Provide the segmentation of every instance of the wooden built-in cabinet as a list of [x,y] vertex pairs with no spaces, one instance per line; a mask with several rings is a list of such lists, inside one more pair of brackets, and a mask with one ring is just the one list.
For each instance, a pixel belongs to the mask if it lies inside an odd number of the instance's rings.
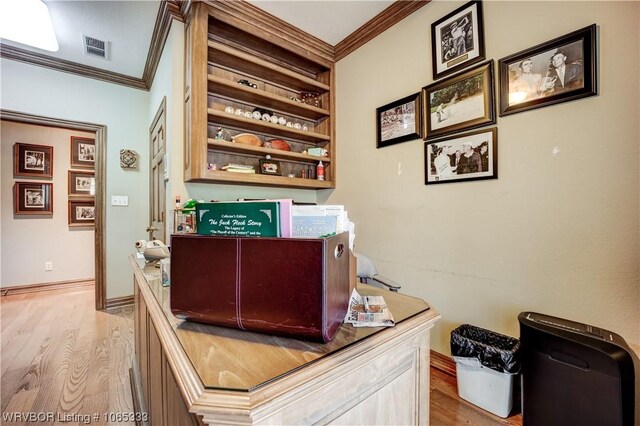
[[[333,188],[336,184],[334,114],[334,66],[331,52],[318,40],[292,36],[290,29],[282,28],[274,18],[245,2],[193,2],[186,24],[185,109],[185,152],[184,175],[185,181],[231,183],[313,189]],[[273,139],[284,139],[292,150],[287,151],[232,142],[232,137],[241,133],[252,133],[266,143]],[[235,114],[238,109],[251,113],[258,109],[267,110],[295,127]],[[260,174],[259,160],[267,158],[280,162],[280,176]],[[256,174],[233,173],[220,169],[228,163],[235,163],[254,167]],[[302,153],[310,148],[324,148],[329,153],[325,158]],[[316,167],[321,160],[325,169],[325,181],[316,179]],[[301,101],[305,93],[317,94],[314,100]],[[239,80],[246,80],[257,87],[240,84]],[[230,107],[234,113],[224,111]],[[303,172],[311,176],[303,178]],[[219,128],[223,130],[217,137]]]
[[[135,326],[137,364],[144,370],[132,377],[141,377],[142,384],[134,388],[144,390],[144,397],[137,397],[145,402],[151,425],[178,425],[203,424],[211,425],[358,424],[429,424],[429,391],[430,331],[440,315],[423,300],[361,284],[356,285],[361,295],[383,295],[396,321],[393,327],[355,327],[342,325],[331,342],[325,344],[257,333],[181,320],[172,315],[170,305],[170,288],[162,286],[159,269],[148,264],[142,269],[131,256],[134,278],[136,311]],[[212,281],[212,292],[217,283]]]

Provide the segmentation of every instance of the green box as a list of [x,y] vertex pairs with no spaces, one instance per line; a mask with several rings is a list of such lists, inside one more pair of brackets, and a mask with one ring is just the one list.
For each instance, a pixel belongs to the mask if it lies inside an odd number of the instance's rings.
[[262,201],[250,202],[226,202],[200,203],[196,205],[197,225],[197,233],[203,235],[251,237],[281,237],[280,222],[280,214],[279,201]]

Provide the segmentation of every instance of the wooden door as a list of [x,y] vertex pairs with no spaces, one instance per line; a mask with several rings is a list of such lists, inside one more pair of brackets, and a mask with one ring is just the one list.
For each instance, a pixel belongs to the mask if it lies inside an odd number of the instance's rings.
[[165,115],[166,99],[164,97],[150,128],[150,195],[149,204],[150,218],[149,225],[147,229],[149,233],[149,240],[158,239],[166,243],[165,237],[166,197],[166,182],[164,178],[165,162],[166,120]]

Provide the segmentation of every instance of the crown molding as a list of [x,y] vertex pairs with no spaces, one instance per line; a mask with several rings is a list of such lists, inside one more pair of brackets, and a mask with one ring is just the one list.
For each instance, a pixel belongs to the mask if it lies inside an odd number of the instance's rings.
[[403,0],[398,0],[388,7],[337,44],[335,46],[335,53],[334,58],[335,62],[339,61],[372,39],[422,7],[429,3],[432,0],[411,0],[407,1]]
[[[314,58],[318,63],[330,66],[425,5],[432,0],[398,0],[337,44],[333,46],[274,16],[247,2],[241,1],[227,1],[205,0],[207,4],[242,26],[253,25],[285,44],[287,49],[306,57]],[[0,44],[0,57],[73,74],[147,91],[150,89],[168,36],[171,24],[174,19],[184,22],[193,0],[163,0],[160,5],[142,78],[134,77],[48,56],[16,47]]]
[[227,22],[237,28],[257,28],[272,42],[277,43],[282,47],[301,56],[312,60],[327,67],[331,66],[334,61],[334,47],[314,36],[280,19],[245,1],[232,1],[204,0],[213,10],[221,13]]
[[38,66],[64,72],[113,83],[144,90],[148,90],[146,84],[142,79],[96,68],[57,58],[53,58],[49,56],[8,45],[2,44],[0,47],[0,57],[27,63]]
[[170,30],[171,24],[174,19],[184,22],[184,18],[181,12],[181,2],[177,0],[168,0],[161,2],[154,28],[148,54],[143,73],[142,79],[145,84],[147,91],[151,88],[164,47]]

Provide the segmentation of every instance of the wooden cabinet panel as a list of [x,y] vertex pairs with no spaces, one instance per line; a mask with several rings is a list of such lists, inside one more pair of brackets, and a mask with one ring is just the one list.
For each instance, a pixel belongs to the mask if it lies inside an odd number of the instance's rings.
[[[148,409],[150,403],[149,398],[148,367],[148,316],[146,304],[144,298],[139,295],[135,308],[136,316],[138,322],[136,323],[137,327],[135,331],[136,341],[137,357],[138,365],[140,369],[141,385],[144,398],[145,407]],[[139,287],[136,284],[136,289]]]
[[174,377],[167,363],[165,363],[165,379],[166,425],[178,425],[185,426],[197,424],[190,413],[183,399]]
[[148,367],[149,385],[149,397],[150,403],[147,409],[150,416],[150,424],[161,426],[168,424],[164,421],[164,394],[163,396],[164,382],[163,378],[164,372],[164,362],[161,343],[154,325],[150,319],[149,324],[149,363]]

